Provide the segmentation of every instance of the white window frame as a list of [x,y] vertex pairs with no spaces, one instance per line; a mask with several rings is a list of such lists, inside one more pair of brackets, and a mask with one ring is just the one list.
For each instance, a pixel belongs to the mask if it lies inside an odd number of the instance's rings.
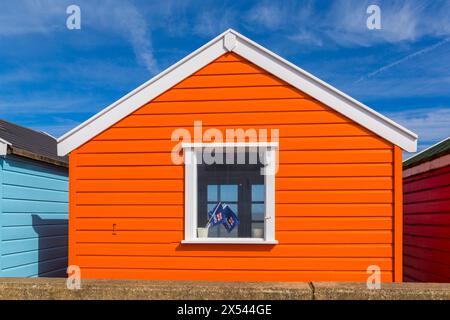
[[[278,147],[278,142],[252,142],[246,143],[182,143],[182,147],[184,152],[185,172],[185,235],[182,244],[196,244],[200,243],[219,244],[277,244],[278,242],[275,238],[275,183],[276,163],[277,159],[276,154]],[[264,180],[265,190],[265,201],[264,238],[197,238],[197,193],[198,189],[197,184],[198,175],[197,174],[198,154],[197,150],[202,150],[208,148],[249,148],[253,147],[262,148],[265,150],[264,154],[266,159]]]

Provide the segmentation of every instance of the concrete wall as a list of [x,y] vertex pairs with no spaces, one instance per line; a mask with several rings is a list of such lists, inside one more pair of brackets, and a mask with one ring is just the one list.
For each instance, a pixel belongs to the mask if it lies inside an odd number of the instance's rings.
[[181,281],[140,281],[84,279],[81,283],[81,290],[68,290],[66,286],[66,279],[58,278],[46,278],[24,279],[4,278],[0,280],[0,300],[7,299],[121,299],[136,299],[147,300],[151,299],[174,300],[198,299],[233,300],[257,300],[261,299],[274,300],[321,300],[325,299],[352,300],[363,300],[386,299],[392,300],[405,299],[433,299],[450,300],[450,284],[410,283],[383,283],[380,290],[368,290],[365,283],[332,283],[316,282],[312,283],[298,282],[265,282],[261,283],[241,282],[203,282]]

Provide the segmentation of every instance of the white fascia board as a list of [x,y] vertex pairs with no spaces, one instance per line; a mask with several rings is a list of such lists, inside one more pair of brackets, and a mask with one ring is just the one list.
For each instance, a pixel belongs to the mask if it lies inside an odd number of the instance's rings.
[[233,30],[229,29],[194,52],[142,85],[58,139],[58,155],[63,156],[97,135],[167,90],[208,64],[228,51],[232,51],[302,91],[396,145],[409,152],[415,152],[417,148],[417,135],[401,126],[333,87]]
[[89,119],[65,134],[58,139],[58,156],[64,156],[136,110],[156,97],[219,57],[228,51],[224,46],[223,39],[225,34],[230,32],[226,31],[189,55],[123,97],[101,111]]
[[396,145],[409,152],[415,152],[417,148],[417,135],[377,112],[321,80],[249,39],[233,31],[237,36],[237,43],[233,50],[237,54],[243,57],[293,86],[309,95],[366,128]]
[[0,156],[4,156],[7,155],[8,145],[10,145],[12,144],[7,141],[1,138],[0,139]]

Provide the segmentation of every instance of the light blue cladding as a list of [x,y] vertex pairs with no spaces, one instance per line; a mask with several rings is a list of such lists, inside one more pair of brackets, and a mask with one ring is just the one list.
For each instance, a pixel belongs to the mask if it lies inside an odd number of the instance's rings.
[[9,154],[5,157],[0,157],[0,277],[49,277],[66,275],[68,246],[68,186],[67,169],[22,157],[14,156]]

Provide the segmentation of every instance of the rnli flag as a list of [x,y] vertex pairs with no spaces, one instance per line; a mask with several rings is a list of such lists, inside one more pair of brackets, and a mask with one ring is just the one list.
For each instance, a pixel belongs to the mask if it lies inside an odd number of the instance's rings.
[[222,214],[223,222],[222,222],[227,231],[230,232],[238,225],[239,225],[239,220],[237,216],[233,211],[228,205],[224,205],[226,206],[223,206],[223,212]]
[[212,210],[208,212],[208,220],[209,226],[213,226],[223,223],[223,209],[224,209],[221,202],[218,202]]

